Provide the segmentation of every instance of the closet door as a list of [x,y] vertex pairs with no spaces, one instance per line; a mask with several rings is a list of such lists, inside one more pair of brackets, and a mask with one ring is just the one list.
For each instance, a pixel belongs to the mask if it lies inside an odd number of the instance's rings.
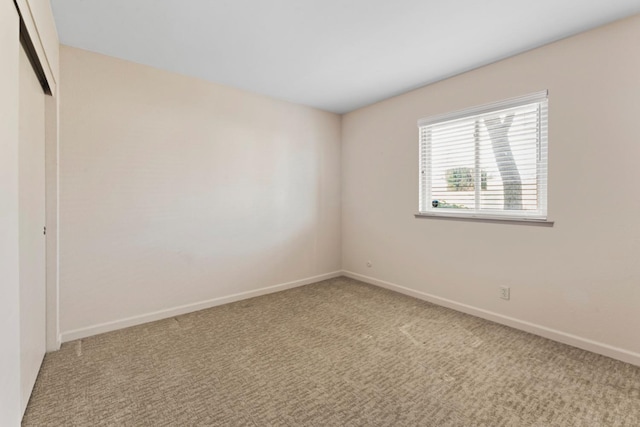
[[20,293],[21,374],[21,402],[23,414],[26,407],[45,353],[46,339],[45,238],[44,232],[45,216],[45,95],[36,75],[22,46],[20,52],[19,115],[19,219]]

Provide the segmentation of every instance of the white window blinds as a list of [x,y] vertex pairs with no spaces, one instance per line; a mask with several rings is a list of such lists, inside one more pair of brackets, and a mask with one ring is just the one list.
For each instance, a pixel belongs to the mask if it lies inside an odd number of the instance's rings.
[[421,120],[418,123],[420,139],[420,187],[419,214],[450,216],[506,219],[546,220],[547,212],[547,92],[547,91]]

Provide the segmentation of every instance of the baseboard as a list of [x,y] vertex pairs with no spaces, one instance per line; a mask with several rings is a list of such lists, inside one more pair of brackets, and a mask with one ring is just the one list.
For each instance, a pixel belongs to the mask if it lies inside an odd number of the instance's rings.
[[67,342],[103,333],[125,328],[201,310],[241,300],[255,297],[297,287],[332,278],[337,277],[342,275],[342,270],[333,272],[253,290],[184,305],[126,318],[94,325],[64,332],[61,335],[61,342]]
[[391,290],[423,300],[458,311],[505,325],[585,350],[635,365],[640,366],[640,354],[599,342],[536,324],[475,307],[465,304],[401,286],[393,283],[349,271],[343,270],[343,275],[360,281]]

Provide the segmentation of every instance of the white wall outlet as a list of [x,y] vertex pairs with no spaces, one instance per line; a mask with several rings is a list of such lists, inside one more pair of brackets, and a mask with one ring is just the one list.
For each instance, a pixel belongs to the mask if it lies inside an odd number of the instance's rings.
[[500,298],[504,299],[505,300],[509,300],[510,298],[510,288],[505,286],[500,286],[499,288],[500,294]]
[[366,266],[369,268],[373,267],[372,266],[372,262],[370,261],[366,261]]

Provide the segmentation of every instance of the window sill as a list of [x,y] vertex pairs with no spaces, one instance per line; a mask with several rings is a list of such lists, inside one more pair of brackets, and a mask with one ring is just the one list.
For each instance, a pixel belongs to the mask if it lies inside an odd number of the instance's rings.
[[520,218],[516,218],[484,216],[479,216],[475,217],[455,214],[446,214],[444,213],[440,214],[416,213],[414,218],[420,218],[444,220],[463,221],[480,222],[497,223],[501,223],[517,225],[526,225],[546,227],[553,227],[554,221],[547,220]]

